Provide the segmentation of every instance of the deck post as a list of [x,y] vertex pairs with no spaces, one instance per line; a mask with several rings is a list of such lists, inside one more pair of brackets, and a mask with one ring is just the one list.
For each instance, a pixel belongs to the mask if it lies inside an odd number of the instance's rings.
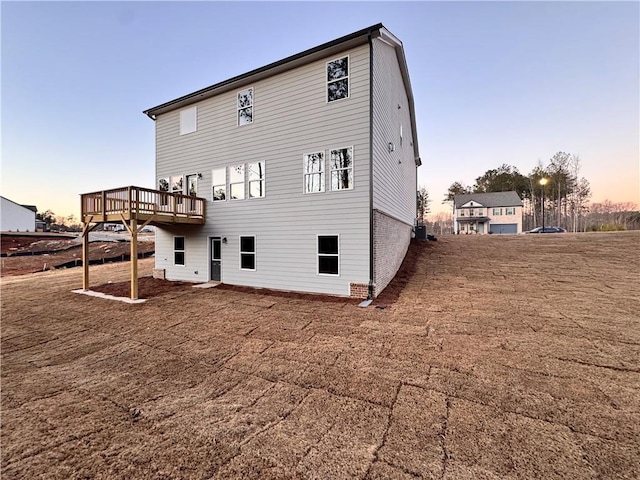
[[130,247],[131,277],[131,299],[136,300],[138,299],[138,250],[137,237],[138,233],[137,224],[137,219],[133,218],[130,222],[131,243]]
[[89,290],[89,234],[90,230],[88,222],[82,222],[82,255],[83,277],[83,290]]

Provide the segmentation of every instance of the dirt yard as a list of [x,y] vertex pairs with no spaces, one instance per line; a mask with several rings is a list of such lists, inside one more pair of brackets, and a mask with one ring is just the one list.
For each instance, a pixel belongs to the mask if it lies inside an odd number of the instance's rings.
[[[33,233],[29,235],[4,234],[0,237],[1,243],[1,251],[4,256],[0,260],[0,270],[3,277],[46,271],[67,266],[82,266],[82,253],[80,239],[62,235],[48,234],[40,236]],[[101,234],[104,241],[90,241],[89,248],[89,257],[91,262],[99,262],[124,261],[130,254],[129,236],[124,234],[108,234]],[[155,251],[154,235],[142,234],[139,239],[138,250],[140,255],[149,254]]]
[[[603,234],[442,237],[439,242],[419,245],[412,274],[406,275],[404,288],[363,310],[351,300],[326,302],[319,298],[264,294],[226,289],[168,288],[143,304],[131,305],[70,293],[82,284],[79,268],[2,279],[1,471],[3,480],[24,478],[209,479],[577,479],[640,479],[640,233]],[[94,285],[127,281],[128,264],[124,263],[92,267],[91,278]],[[153,259],[140,261],[141,273],[151,273]]]

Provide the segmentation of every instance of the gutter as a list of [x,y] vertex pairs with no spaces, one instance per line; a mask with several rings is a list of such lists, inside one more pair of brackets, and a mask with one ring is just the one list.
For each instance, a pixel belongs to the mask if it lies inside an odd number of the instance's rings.
[[374,58],[372,33],[368,35],[369,50],[370,48],[369,75],[369,100],[370,104],[369,121],[369,147],[370,151],[369,170],[369,238],[369,274],[368,293],[367,300],[372,301],[374,297],[373,287],[374,288],[374,218],[373,197],[373,157],[374,153],[373,146],[373,84],[374,80],[373,75],[373,60]]

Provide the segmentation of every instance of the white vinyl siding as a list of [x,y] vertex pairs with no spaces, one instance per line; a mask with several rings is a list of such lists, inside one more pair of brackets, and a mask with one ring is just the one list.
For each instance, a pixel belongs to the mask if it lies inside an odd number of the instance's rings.
[[[373,57],[374,69],[373,92],[374,167],[373,171],[374,181],[374,208],[383,212],[409,225],[413,225],[416,214],[416,169],[413,147],[411,143],[412,135],[408,100],[394,48],[380,39],[374,39],[373,44]],[[390,150],[389,143],[403,147]]]
[[[263,198],[244,201],[206,202],[206,225],[199,227],[166,227],[156,238],[156,268],[166,268],[167,279],[205,281],[209,267],[208,237],[227,237],[228,243],[222,245],[222,276],[224,283],[278,289],[349,295],[349,282],[368,283],[369,274],[369,46],[364,44],[339,54],[334,54],[286,72],[236,88],[198,103],[198,134],[179,137],[175,135],[179,117],[177,110],[158,115],[156,122],[157,153],[156,179],[180,172],[204,172],[199,184],[200,191],[212,191],[212,170],[264,161],[268,171],[264,179],[266,194]],[[326,188],[323,193],[309,195],[301,188],[304,172],[301,163],[305,153],[322,152],[327,156],[331,149],[353,145],[353,189],[333,192]],[[326,62],[349,55],[349,101],[326,103]],[[317,235],[329,231],[340,235],[340,277],[317,274]],[[251,86],[259,95],[259,121],[255,120],[251,127],[237,127],[237,93]],[[238,268],[239,237],[246,235],[248,227],[259,235],[258,269],[248,272]],[[165,232],[185,233],[188,252],[185,268],[173,268],[167,249]],[[287,100],[295,98],[296,108]]]

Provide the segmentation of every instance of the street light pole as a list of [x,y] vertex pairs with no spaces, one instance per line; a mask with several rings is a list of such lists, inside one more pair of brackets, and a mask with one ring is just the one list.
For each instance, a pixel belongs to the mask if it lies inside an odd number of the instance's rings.
[[542,188],[542,233],[544,233],[545,224],[544,207],[544,199],[545,201],[544,194],[544,188],[547,183],[548,183],[548,179],[543,177],[544,178],[541,178],[539,182]]

